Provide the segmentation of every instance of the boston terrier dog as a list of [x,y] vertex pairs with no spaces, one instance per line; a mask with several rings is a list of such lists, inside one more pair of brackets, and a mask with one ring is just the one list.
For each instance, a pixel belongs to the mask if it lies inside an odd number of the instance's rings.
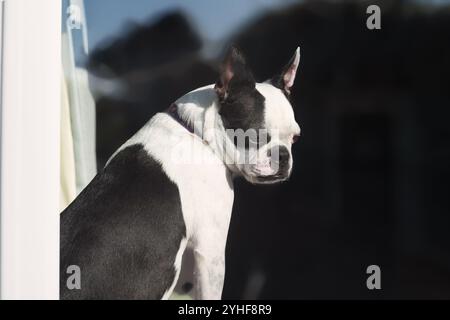
[[[292,168],[291,146],[300,135],[300,128],[295,119],[289,98],[300,60],[299,48],[281,73],[264,83],[257,83],[238,48],[232,47],[225,57],[217,83],[194,90],[177,100],[166,112],[157,114],[141,129],[114,153],[104,168],[61,214],[60,263],[60,299],[167,299],[173,291],[179,277],[183,253],[187,247],[192,250],[194,258],[193,288],[195,299],[221,299],[225,273],[225,249],[233,202],[233,177],[242,176],[252,184],[264,184],[280,182],[289,178]],[[69,285],[70,270],[78,270],[80,284],[74,287]]]

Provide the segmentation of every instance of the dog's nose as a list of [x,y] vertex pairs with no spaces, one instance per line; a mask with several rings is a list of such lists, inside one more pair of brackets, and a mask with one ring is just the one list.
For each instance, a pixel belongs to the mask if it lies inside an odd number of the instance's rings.
[[284,146],[279,145],[281,146],[275,146],[268,150],[268,157],[270,157],[272,167],[273,166],[278,166],[278,172],[282,174],[287,173],[289,170],[290,154],[288,149]]

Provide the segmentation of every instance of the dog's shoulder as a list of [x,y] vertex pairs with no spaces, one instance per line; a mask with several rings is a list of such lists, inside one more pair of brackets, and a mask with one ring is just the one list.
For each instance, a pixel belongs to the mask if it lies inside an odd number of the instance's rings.
[[[172,283],[175,275],[174,262],[182,240],[186,235],[178,187],[167,177],[160,164],[144,148],[142,144],[133,144],[124,148],[113,157],[107,165],[80,194],[77,198],[61,215],[61,289],[62,297],[71,298],[77,296],[84,298],[100,297],[125,298],[129,295],[142,298],[160,298]],[[82,290],[65,290],[65,268],[70,265],[79,265],[84,278]],[[110,296],[116,294],[124,296]],[[124,279],[123,282],[116,279]]]

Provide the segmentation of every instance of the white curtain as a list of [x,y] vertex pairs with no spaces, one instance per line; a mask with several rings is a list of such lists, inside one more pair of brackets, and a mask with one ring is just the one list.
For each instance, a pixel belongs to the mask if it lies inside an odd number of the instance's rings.
[[[88,73],[79,61],[87,58],[87,32],[83,1],[77,0],[75,1],[66,1],[63,10],[63,29],[62,42],[63,82],[61,133],[61,209],[65,208],[86,185],[90,182],[97,172],[95,138],[95,101],[89,88],[89,80]],[[76,41],[77,36],[81,36],[82,41]],[[79,58],[81,54],[83,59]]]

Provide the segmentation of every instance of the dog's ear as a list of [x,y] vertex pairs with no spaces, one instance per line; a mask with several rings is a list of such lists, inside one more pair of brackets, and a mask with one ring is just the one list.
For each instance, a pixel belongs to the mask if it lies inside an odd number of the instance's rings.
[[276,87],[284,91],[288,95],[290,94],[292,86],[293,86],[295,79],[300,60],[300,47],[297,48],[293,56],[287,65],[283,68],[282,73],[272,78],[271,83]]
[[227,53],[225,58],[221,66],[220,71],[220,75],[219,79],[216,83],[215,90],[218,96],[221,101],[226,99],[234,88],[241,88],[246,86],[255,87],[255,82],[254,78],[252,74],[247,66],[245,59],[243,55],[237,47],[232,46]]

